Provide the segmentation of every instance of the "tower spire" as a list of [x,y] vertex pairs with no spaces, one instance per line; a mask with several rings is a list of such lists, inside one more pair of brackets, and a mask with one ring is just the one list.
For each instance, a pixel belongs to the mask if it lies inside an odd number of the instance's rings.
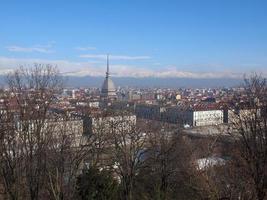
[[107,66],[106,77],[109,77],[109,54],[107,54]]

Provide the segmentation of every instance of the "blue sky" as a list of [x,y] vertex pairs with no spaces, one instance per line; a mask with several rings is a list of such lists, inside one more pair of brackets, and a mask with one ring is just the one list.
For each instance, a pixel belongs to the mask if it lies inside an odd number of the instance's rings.
[[234,77],[253,71],[267,74],[267,1],[251,0],[132,0],[73,0],[63,1],[51,0],[41,1],[1,0],[0,5],[0,74],[21,64],[28,65],[34,62],[49,63],[57,65],[62,72],[74,75],[104,75],[105,65],[105,53],[111,54],[111,66],[114,76],[149,76],[164,77],[168,76],[181,77]]

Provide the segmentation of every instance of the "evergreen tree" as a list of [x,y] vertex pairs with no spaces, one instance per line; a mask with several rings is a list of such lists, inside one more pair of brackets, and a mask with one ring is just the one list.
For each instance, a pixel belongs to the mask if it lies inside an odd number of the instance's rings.
[[77,178],[77,192],[80,199],[85,200],[111,200],[118,199],[118,184],[117,182],[108,171],[103,170],[101,171],[95,168],[91,168],[87,170]]

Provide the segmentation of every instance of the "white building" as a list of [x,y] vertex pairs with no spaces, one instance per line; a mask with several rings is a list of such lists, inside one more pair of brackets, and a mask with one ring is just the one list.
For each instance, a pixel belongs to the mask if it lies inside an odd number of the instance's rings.
[[189,106],[181,106],[171,107],[167,108],[165,113],[162,116],[162,120],[168,122],[173,123],[177,123],[181,124],[185,126],[201,126],[216,125],[224,123],[224,113],[223,109],[221,109],[215,106],[208,106],[204,104],[205,105]]
[[223,110],[193,110],[192,122],[192,126],[200,126],[215,125],[222,124],[223,122]]

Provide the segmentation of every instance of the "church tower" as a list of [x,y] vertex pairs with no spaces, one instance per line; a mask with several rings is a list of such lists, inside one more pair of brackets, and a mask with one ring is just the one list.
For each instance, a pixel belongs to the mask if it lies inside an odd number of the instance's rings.
[[109,70],[109,55],[107,55],[107,65],[106,76],[102,86],[101,93],[101,98],[107,100],[112,100],[116,99],[117,95],[116,97],[116,91],[115,86],[113,82],[110,77]]

